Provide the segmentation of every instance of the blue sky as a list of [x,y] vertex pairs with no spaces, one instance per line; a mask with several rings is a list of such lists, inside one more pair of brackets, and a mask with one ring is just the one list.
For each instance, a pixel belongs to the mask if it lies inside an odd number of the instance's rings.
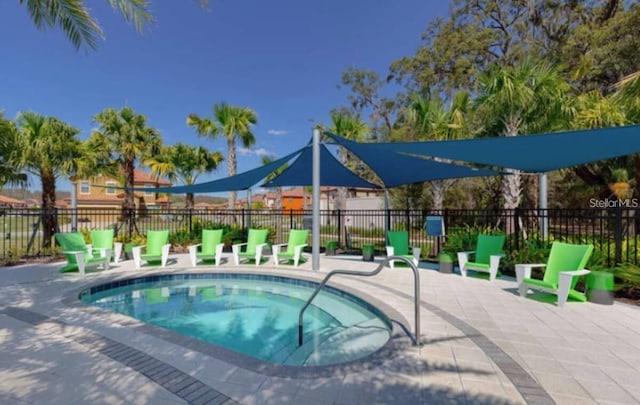
[[[240,151],[237,170],[244,171],[260,165],[260,153],[282,156],[303,146],[311,136],[312,121],[328,123],[330,109],[347,103],[347,92],[336,88],[344,71],[351,66],[375,70],[384,77],[391,62],[414,53],[420,43],[420,37],[430,19],[448,14],[448,3],[419,0],[327,0],[316,2],[293,0],[243,0],[211,1],[211,11],[203,11],[196,1],[153,1],[153,12],[157,22],[140,35],[108,6],[108,0],[88,2],[104,31],[107,40],[100,42],[97,51],[77,51],[58,30],[37,31],[19,1],[0,1],[0,52],[3,61],[0,67],[0,107],[10,119],[23,110],[54,116],[82,130],[79,138],[86,139],[95,126],[91,118],[106,107],[120,108],[127,105],[148,117],[148,124],[160,130],[165,143],[183,142],[221,151],[226,157],[226,146],[223,140],[213,141],[200,138],[185,124],[188,113],[211,116],[213,103],[223,102],[255,109],[260,122],[253,129],[258,143],[249,151]],[[214,174],[199,178],[199,182],[227,176],[226,164],[221,166]],[[68,183],[60,182],[58,189],[68,189]],[[37,182],[30,188],[39,189]]]

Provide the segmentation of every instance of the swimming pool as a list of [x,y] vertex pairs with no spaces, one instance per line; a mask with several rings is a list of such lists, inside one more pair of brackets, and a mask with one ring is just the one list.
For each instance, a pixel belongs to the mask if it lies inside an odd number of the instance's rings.
[[376,307],[353,295],[332,287],[325,287],[304,314],[305,345],[298,347],[298,313],[318,284],[310,281],[270,275],[231,273],[190,274],[154,275],[120,280],[88,288],[80,293],[80,301],[121,314],[272,363],[299,366],[326,365],[343,363],[364,357],[380,349],[390,339],[392,326],[388,318]]

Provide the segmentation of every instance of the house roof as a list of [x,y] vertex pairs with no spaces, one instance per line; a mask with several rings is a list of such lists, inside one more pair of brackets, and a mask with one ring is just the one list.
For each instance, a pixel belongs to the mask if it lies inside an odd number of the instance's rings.
[[[285,197],[298,197],[302,198],[303,194],[303,189],[301,188],[295,188],[293,189],[283,190],[282,196]],[[309,197],[310,199],[311,193],[306,193],[307,197]]]
[[13,205],[22,204],[26,204],[24,201],[15,199],[13,198],[0,195],[0,203],[8,204]]
[[134,169],[134,183],[143,183],[156,184],[164,186],[170,186],[172,183],[162,178],[158,178],[138,169]]

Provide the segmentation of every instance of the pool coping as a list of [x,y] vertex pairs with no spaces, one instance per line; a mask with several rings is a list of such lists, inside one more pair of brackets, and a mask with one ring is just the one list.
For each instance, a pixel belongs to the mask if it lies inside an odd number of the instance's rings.
[[[345,376],[351,373],[378,368],[388,360],[414,347],[410,324],[402,314],[387,304],[361,291],[333,281],[327,285],[353,295],[375,307],[390,320],[392,327],[391,337],[380,349],[361,358],[340,364],[308,366],[297,366],[269,363],[262,360],[157,326],[145,323],[125,315],[114,313],[83,302],[79,299],[80,293],[95,286],[121,280],[155,275],[180,274],[200,274],[214,272],[201,268],[184,268],[167,270],[158,269],[135,274],[129,273],[114,274],[113,278],[88,283],[65,294],[62,298],[62,304],[68,307],[81,309],[88,313],[112,316],[118,320],[117,325],[130,328],[136,331],[206,355],[238,367],[256,372],[269,377],[298,378],[311,378]],[[225,268],[223,272],[233,274],[262,274],[302,280],[319,284],[321,279],[304,274],[294,275],[281,273],[270,269],[266,272],[262,270]]]

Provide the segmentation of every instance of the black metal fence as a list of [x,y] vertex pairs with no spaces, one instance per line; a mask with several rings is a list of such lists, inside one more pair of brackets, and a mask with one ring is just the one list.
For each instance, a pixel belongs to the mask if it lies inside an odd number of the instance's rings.
[[[509,252],[516,251],[532,243],[542,243],[558,240],[576,243],[593,243],[608,265],[621,262],[638,263],[638,243],[636,232],[640,219],[635,208],[616,207],[611,209],[485,210],[368,210],[320,211],[320,240],[323,247],[330,241],[337,241],[343,252],[360,252],[363,245],[373,245],[377,253],[384,253],[385,229],[409,231],[411,244],[422,247],[423,258],[434,255],[442,249],[447,239],[457,235],[484,232],[502,232],[508,235],[505,250]],[[130,227],[124,223],[122,211],[117,209],[81,209],[57,209],[55,214],[58,232],[68,232],[73,230],[114,228],[117,235],[133,233],[145,234],[149,229],[168,229],[173,232],[194,230],[197,226],[227,226],[240,229],[251,227],[272,228],[272,243],[285,243],[291,228],[311,228],[312,211],[234,210],[203,211],[199,210],[152,210],[134,214],[135,220]],[[28,257],[53,255],[53,249],[43,249],[42,211],[23,209],[1,209],[0,214],[0,229],[2,236],[0,243],[0,260],[5,261]],[[446,237],[427,236],[424,224],[428,215],[441,218],[444,224]]]

